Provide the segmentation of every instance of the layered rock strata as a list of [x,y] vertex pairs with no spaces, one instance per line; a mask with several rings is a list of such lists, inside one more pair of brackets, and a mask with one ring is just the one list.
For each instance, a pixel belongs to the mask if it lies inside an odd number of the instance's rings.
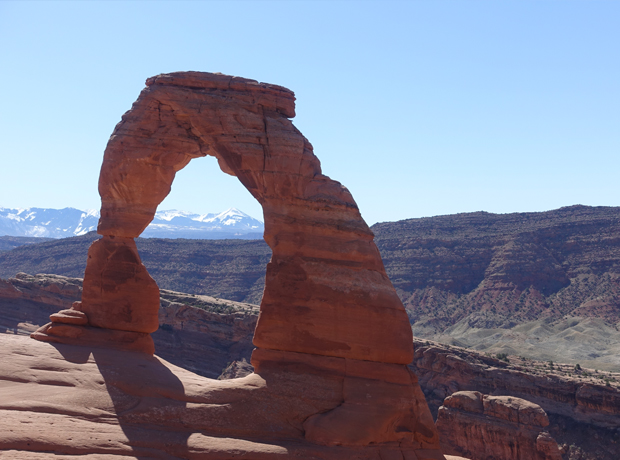
[[[584,460],[614,460],[620,457],[620,406],[619,375],[598,373],[592,368],[576,373],[573,366],[554,364],[555,370],[550,369],[547,362],[523,361],[515,357],[510,357],[510,363],[471,350],[414,339],[415,356],[411,366],[418,378],[432,413],[435,417],[445,398],[459,391],[476,391],[495,396],[509,396],[526,399],[542,407],[548,415],[551,423],[547,429],[571,458],[580,458]],[[602,378],[607,376],[612,379],[607,385]]]
[[[412,337],[407,315],[387,276],[372,234],[347,189],[323,174],[310,144],[288,119],[294,116],[294,94],[286,88],[219,74],[186,72],[154,76],[113,132],[106,149],[99,182],[102,205],[98,233],[104,236],[89,248],[81,302],[72,307],[83,314],[88,324],[76,325],[73,319],[77,314],[63,313],[32,336],[39,340],[99,347],[107,339],[109,346],[153,354],[151,334],[157,329],[158,289],[141,262],[134,241],[152,220],[157,208],[170,191],[176,173],[196,157],[215,155],[223,172],[236,176],[264,208],[265,238],[273,253],[266,272],[265,288],[253,341],[256,348],[251,359],[257,374],[275,382],[289,382],[297,398],[311,384],[321,389],[315,402],[286,413],[273,412],[272,417],[301,431],[306,441],[324,445],[366,446],[379,443],[395,443],[420,458],[441,458],[438,437],[417,381],[406,366],[413,357]],[[266,425],[261,428],[266,437],[270,431]]]
[[0,279],[0,331],[15,334],[29,334],[35,331],[42,325],[49,321],[50,315],[56,313],[60,309],[71,309],[73,302],[80,300],[82,280],[63,276],[42,274],[34,276],[23,273],[19,273],[7,280]]
[[388,273],[409,314],[415,336],[492,353],[518,354],[532,359],[579,363],[583,366],[614,371],[620,370],[620,336],[615,326],[620,320],[620,207],[590,207],[577,205],[546,212],[501,214],[481,212],[432,217],[377,224],[372,227]]
[[566,417],[575,422],[590,424],[600,428],[620,429],[620,394],[618,390],[616,376],[614,385],[607,386],[600,378],[597,385],[596,379],[564,375],[540,368],[541,363],[536,363],[536,368],[524,362],[513,364],[463,349],[423,341],[416,339],[416,352],[411,367],[419,378],[429,404],[434,412],[440,406],[445,398],[458,391],[477,391],[494,395],[509,395],[526,399],[540,405],[548,414]]
[[447,398],[439,409],[437,420],[437,427],[442,437],[442,449],[448,454],[468,456],[473,460],[563,460],[556,442],[545,429],[549,424],[548,417],[541,407],[523,399],[506,396],[488,396],[475,391],[462,391],[453,394]]

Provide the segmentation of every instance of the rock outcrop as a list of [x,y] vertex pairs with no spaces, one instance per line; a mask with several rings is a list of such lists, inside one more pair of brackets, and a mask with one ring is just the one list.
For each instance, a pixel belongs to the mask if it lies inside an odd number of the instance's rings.
[[429,404],[435,410],[445,398],[458,391],[479,391],[486,394],[499,395],[507,395],[523,398],[538,404],[549,414],[556,414],[579,422],[591,424],[603,428],[620,428],[620,394],[616,385],[607,387],[603,380],[586,379],[551,371],[537,363],[520,362],[513,365],[497,359],[454,347],[448,347],[435,343],[427,344],[416,338],[416,353],[411,367],[418,376],[425,390]]
[[577,372],[572,365],[555,365],[552,370],[547,362],[525,361],[512,356],[508,362],[470,350],[414,339],[416,353],[411,368],[418,377],[432,413],[436,415],[445,398],[457,392],[476,391],[495,396],[508,396],[525,399],[540,406],[548,415],[551,423],[547,430],[567,451],[576,452],[574,458],[593,460],[614,460],[620,457],[620,393],[618,383],[620,375],[598,372],[591,369]]
[[233,366],[236,372],[228,372],[227,376],[245,376],[253,371],[250,363],[253,348],[252,339],[257,320],[259,307],[255,305],[239,303],[205,296],[199,296],[161,290],[160,309],[159,313],[160,329],[152,335],[155,345],[157,355],[178,366],[208,378],[219,378],[232,363],[239,362],[238,366]]
[[81,299],[81,291],[82,279],[43,274],[34,276],[19,272],[15,277],[7,280],[0,279],[0,332],[6,332],[16,334],[29,334],[35,331],[42,325],[49,321],[50,315],[61,309],[70,309],[75,301]]
[[[82,280],[80,279],[50,274],[40,274],[35,276],[24,273],[17,273],[15,277],[5,281],[0,279],[0,298],[5,299],[22,299],[51,306],[67,308],[71,308],[72,304],[81,297],[82,289]],[[40,319],[30,317],[27,319]]]
[[[249,363],[253,349],[252,338],[258,316],[259,306],[205,296],[160,290],[159,329],[152,335],[158,356],[178,366],[208,378],[218,378],[224,369],[234,361],[245,362],[239,369],[249,369],[243,376],[253,372]],[[81,300],[83,279],[44,274],[32,275],[19,273],[15,277],[0,281],[0,332],[17,335],[30,334],[51,320],[59,318],[66,323],[83,323],[83,319],[72,319],[68,316],[80,316],[80,312],[71,309],[73,303]]]
[[507,396],[488,396],[475,391],[461,391],[448,396],[439,410],[436,424],[441,436],[443,451],[448,454],[463,455],[475,460],[563,460],[557,444],[545,429],[549,424],[548,417],[541,407],[523,399]]
[[[437,433],[416,378],[407,367],[413,356],[411,331],[407,315],[387,275],[371,233],[347,188],[323,175],[310,144],[288,119],[294,116],[294,94],[286,88],[219,74],[185,72],[154,76],[115,129],[106,148],[98,186],[102,201],[98,233],[103,236],[89,248],[81,301],[71,307],[88,319],[86,325],[75,324],[76,313],[63,312],[31,336],[37,340],[88,347],[107,347],[153,354],[154,346],[150,334],[158,328],[159,290],[142,263],[134,241],[152,220],[158,206],[169,193],[176,173],[193,159],[207,155],[215,156],[223,172],[236,176],[264,208],[265,239],[273,252],[267,268],[265,288],[253,341],[252,365],[256,371],[245,381],[270,380],[266,399],[252,398],[254,410],[266,418],[264,424],[256,422],[252,432],[269,438],[275,430],[317,445],[338,446],[398,445],[400,450],[420,459],[441,458]],[[244,397],[235,397],[222,423],[235,432],[234,411],[248,404]],[[284,412],[276,407],[279,400],[287,400]],[[239,390],[252,394],[253,384]],[[307,399],[298,399],[306,391]]]
[[[602,207],[572,206],[546,212],[501,214],[480,212],[380,223],[372,227],[388,273],[409,314],[415,336],[496,353],[521,354],[532,359],[585,363],[589,367],[620,371],[620,338],[615,327],[620,319],[620,207]],[[580,335],[582,328],[589,328],[588,334]],[[551,335],[543,330],[552,326]],[[568,325],[564,321],[568,318],[574,318]],[[583,322],[580,327],[570,323]]]

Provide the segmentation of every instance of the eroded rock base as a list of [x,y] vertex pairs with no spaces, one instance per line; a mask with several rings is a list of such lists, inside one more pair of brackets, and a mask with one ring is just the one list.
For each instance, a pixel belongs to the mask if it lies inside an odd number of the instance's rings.
[[338,445],[365,446],[373,444],[396,442],[410,449],[437,449],[439,439],[428,407],[425,403],[415,375],[404,365],[392,364],[261,349],[255,349],[252,358],[252,363],[257,374],[282,386],[287,397],[311,401],[315,408],[309,411],[301,408],[300,420],[305,439],[318,444],[333,446]]
[[71,309],[62,310],[49,316],[51,322],[41,327],[29,336],[38,341],[71,345],[132,351],[153,355],[155,350],[154,342],[150,334],[146,333],[103,328],[90,326],[89,317],[81,310],[82,302],[74,302]]
[[155,349],[153,340],[149,334],[125,331],[121,331],[69,324],[56,323],[52,322],[45,325],[31,334],[31,338],[44,342],[112,349],[115,350],[124,350],[145,353],[150,355],[154,354]]
[[100,347],[154,354],[154,344],[150,334],[158,329],[159,289],[148,273],[139,256],[134,239],[110,236],[105,236],[91,244],[88,253],[88,261],[83,284],[82,301],[74,302],[71,308],[50,315],[51,323],[47,324],[31,334],[32,338],[40,341],[92,347]]

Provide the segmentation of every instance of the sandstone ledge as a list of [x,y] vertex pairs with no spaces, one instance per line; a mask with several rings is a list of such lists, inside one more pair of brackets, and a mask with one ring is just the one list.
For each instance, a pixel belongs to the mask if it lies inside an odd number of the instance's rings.
[[437,427],[442,436],[442,450],[448,454],[465,455],[475,459],[530,460],[562,460],[561,453],[555,440],[544,429],[549,423],[547,415],[541,407],[524,399],[504,396],[488,396],[475,391],[461,391],[453,394],[447,398],[439,409],[437,420]]

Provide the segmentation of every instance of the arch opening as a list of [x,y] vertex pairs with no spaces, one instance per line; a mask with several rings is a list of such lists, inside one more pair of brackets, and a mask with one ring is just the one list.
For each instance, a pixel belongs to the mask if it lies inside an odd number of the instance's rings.
[[158,205],[154,219],[140,236],[146,238],[156,238],[215,239],[263,239],[263,218],[261,205],[235,177],[221,172],[216,158],[212,156],[205,157],[193,159],[188,165],[176,173],[169,195]]

